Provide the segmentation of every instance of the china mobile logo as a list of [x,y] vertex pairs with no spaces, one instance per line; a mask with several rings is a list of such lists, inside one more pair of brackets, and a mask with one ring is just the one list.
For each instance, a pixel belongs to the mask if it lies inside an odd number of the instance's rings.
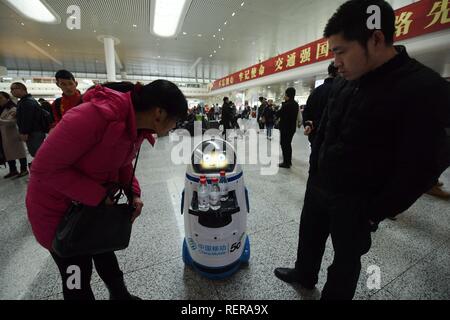
[[[257,129],[250,129],[248,130],[227,130],[226,134],[228,141],[233,147],[237,156],[236,164],[245,165],[261,165],[260,173],[265,176],[276,175],[279,170],[278,166],[280,158],[280,133],[277,129],[273,131],[271,140],[268,140],[263,129],[259,134]],[[174,165],[189,165],[192,161],[192,155],[195,148],[205,141],[216,139],[222,139],[223,135],[221,130],[214,129],[208,130],[203,134],[201,121],[194,124],[194,138],[192,138],[189,132],[183,129],[177,130],[170,134],[170,141],[175,144],[172,148],[171,153],[171,160]],[[235,160],[231,153],[226,153],[226,159],[227,163],[233,164]],[[207,155],[215,150],[204,150],[203,154]]]

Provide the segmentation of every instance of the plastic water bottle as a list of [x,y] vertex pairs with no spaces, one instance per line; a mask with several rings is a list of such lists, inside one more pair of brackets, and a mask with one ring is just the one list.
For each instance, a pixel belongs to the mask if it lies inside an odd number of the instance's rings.
[[220,174],[220,179],[219,184],[221,197],[221,201],[223,202],[227,201],[229,197],[228,193],[229,191],[228,186],[228,182],[225,171],[221,171]]
[[201,177],[200,181],[200,185],[198,191],[198,207],[199,211],[204,212],[208,211],[210,207],[209,204],[209,192],[206,177]]
[[216,211],[220,210],[221,206],[221,196],[219,184],[219,179],[217,178],[213,178],[212,180],[212,184],[211,191],[209,195],[209,200],[210,198],[209,205],[211,209],[211,210]]

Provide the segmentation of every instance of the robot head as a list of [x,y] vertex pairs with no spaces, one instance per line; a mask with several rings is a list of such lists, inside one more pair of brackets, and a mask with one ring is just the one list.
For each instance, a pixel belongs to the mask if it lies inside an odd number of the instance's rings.
[[233,147],[227,142],[221,139],[213,139],[204,141],[194,150],[192,157],[192,166],[196,174],[210,174],[219,173],[223,170],[229,173],[235,170],[237,158]]

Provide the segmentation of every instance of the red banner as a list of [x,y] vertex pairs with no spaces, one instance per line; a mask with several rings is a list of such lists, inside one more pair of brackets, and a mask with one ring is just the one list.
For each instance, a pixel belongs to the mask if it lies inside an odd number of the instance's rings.
[[[330,51],[329,45],[327,39],[322,39],[290,51],[248,68],[240,71],[221,79],[215,81],[211,90],[215,90],[282,72],[301,67],[333,58],[333,54]],[[450,27],[450,7],[449,0],[423,0],[396,10],[396,31],[395,40],[398,41],[412,38],[446,29]]]

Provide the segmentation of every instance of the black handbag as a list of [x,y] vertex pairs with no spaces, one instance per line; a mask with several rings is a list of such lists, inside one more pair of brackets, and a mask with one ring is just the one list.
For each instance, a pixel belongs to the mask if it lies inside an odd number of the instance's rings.
[[[100,205],[96,207],[92,207],[75,202],[72,203],[58,227],[52,246],[53,251],[59,256],[63,258],[67,258],[77,256],[94,255],[122,250],[129,246],[132,228],[131,218],[135,209],[132,204],[132,183],[134,178],[140,151],[139,149],[134,167],[131,181],[127,189],[123,189],[116,185],[112,186],[108,191],[108,195],[113,201],[114,205],[105,205],[104,202]],[[119,204],[124,195],[127,199],[126,203]]]

